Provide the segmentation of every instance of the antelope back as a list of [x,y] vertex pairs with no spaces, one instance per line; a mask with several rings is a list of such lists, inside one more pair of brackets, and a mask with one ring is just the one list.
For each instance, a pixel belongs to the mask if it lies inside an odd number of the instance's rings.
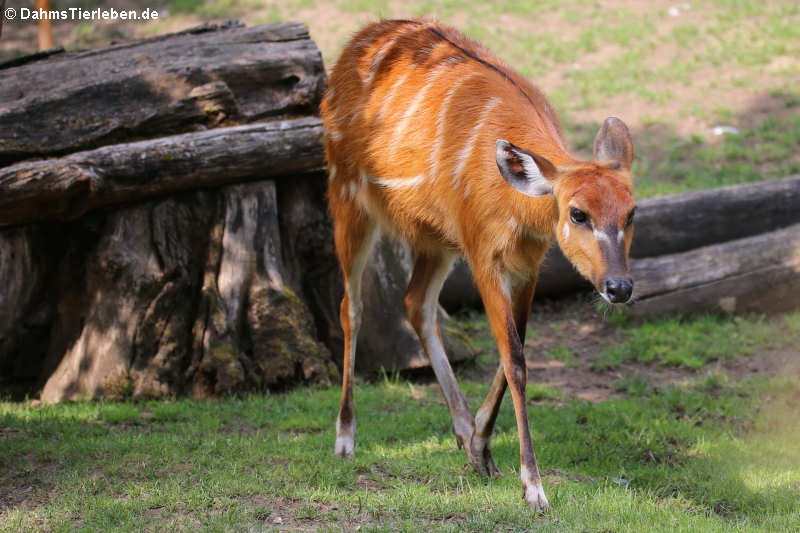
[[[329,199],[334,220],[352,213],[353,207],[366,211],[391,232],[401,235],[417,248],[440,249],[444,246],[465,252],[474,268],[500,259],[522,271],[537,266],[559,226],[568,221],[569,204],[578,198],[602,211],[627,212],[632,205],[628,169],[612,161],[619,151],[618,137],[606,136],[599,144],[606,164],[578,162],[566,150],[553,109],[539,90],[480,45],[451,29],[428,20],[382,21],[367,26],[349,42],[332,71],[321,109],[325,130],[325,146],[329,169]],[[562,241],[573,251],[566,254],[588,278],[603,278],[603,250],[591,243],[577,241],[578,230]],[[609,206],[609,188],[616,190],[621,183],[621,206]],[[536,169],[539,180],[532,186],[532,169]]]

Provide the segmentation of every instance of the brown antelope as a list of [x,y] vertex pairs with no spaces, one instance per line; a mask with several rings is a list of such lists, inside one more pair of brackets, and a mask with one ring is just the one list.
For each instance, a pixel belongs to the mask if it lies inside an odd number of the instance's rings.
[[[522,349],[528,315],[542,258],[554,239],[581,274],[592,282],[605,301],[626,303],[633,290],[628,268],[634,206],[630,171],[634,152],[627,127],[617,118],[606,119],[594,142],[594,161],[578,161],[567,152],[555,113],[542,92],[475,42],[451,28],[424,19],[373,22],[349,41],[333,70],[321,108],[329,176],[328,192],[337,254],[342,268],[345,288],[340,317],[344,335],[343,387],[336,429],[335,454],[348,458],[354,453],[353,368],[362,307],[360,289],[362,273],[378,228],[408,242],[417,256],[404,304],[438,379],[453,419],[455,436],[475,469],[483,475],[499,475],[488,443],[505,389],[510,382],[520,443],[522,492],[527,504],[541,511],[548,507],[532,445],[526,410],[526,367]],[[480,293],[502,359],[489,393],[473,419],[445,354],[437,322],[437,297],[456,255],[466,257]]]

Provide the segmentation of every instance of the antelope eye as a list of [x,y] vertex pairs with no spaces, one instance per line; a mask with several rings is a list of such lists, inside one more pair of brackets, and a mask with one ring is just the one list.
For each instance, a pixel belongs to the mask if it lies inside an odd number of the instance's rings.
[[579,209],[572,207],[570,210],[570,218],[573,223],[579,225],[587,223],[588,218],[585,212],[584,212]]
[[629,227],[633,222],[634,220],[635,210],[636,209],[632,210],[627,219],[625,223],[625,227]]

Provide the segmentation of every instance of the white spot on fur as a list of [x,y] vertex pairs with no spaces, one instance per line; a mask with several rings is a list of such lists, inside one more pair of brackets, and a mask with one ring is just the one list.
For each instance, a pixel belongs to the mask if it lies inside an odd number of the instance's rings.
[[563,239],[566,240],[569,238],[570,234],[570,229],[569,224],[567,221],[563,226],[563,232],[562,230],[563,235]]
[[513,285],[511,277],[508,273],[502,273],[501,276],[501,290],[507,299],[510,300],[512,292],[511,293]]
[[354,456],[354,439],[347,437],[337,437],[335,443],[335,455],[345,458],[349,459]]
[[354,453],[355,421],[354,419],[348,426],[343,426],[337,416],[336,427],[335,455],[349,459],[353,457]]
[[355,199],[357,195],[359,190],[359,186],[356,182],[352,181],[349,185],[349,199],[351,200]]
[[518,227],[518,225],[517,221],[515,217],[511,216],[507,222],[507,223],[509,227],[512,231],[516,231]]
[[624,230],[619,230],[617,234],[617,239],[619,243],[622,243],[624,239]]
[[409,178],[405,178],[383,179],[375,177],[368,177],[369,181],[380,186],[391,189],[408,188],[417,186],[425,180],[425,175],[422,174],[417,176]]
[[608,235],[607,234],[596,229],[593,229],[593,234],[595,238],[598,242],[601,242],[610,243],[610,239]]
[[533,478],[525,466],[521,467],[520,475],[525,491],[524,497],[527,504],[535,509],[539,511],[546,511],[549,507],[549,503],[545,495],[540,481],[533,481]]
[[459,183],[467,162],[472,154],[481,131],[490,114],[501,101],[498,97],[491,97],[485,105],[476,123],[473,127],[471,134],[466,144],[458,154],[457,163],[453,173],[452,179],[454,185]]
[[337,142],[341,141],[343,137],[342,133],[338,130],[333,128],[329,128],[325,131],[327,135],[332,141]]
[[476,75],[472,74],[460,79],[453,85],[448,90],[439,109],[436,122],[437,123],[436,134],[433,146],[430,153],[429,162],[429,174],[435,181],[438,176],[438,167],[444,134],[445,124],[445,119],[452,99],[459,88],[466,82]]
[[331,181],[336,178],[335,177],[337,172],[337,168],[336,165],[331,165],[329,169],[328,180]]

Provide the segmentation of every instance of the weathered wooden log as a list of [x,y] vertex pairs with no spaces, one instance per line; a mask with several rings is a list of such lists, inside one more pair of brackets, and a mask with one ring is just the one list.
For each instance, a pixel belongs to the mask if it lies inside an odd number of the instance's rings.
[[637,202],[636,232],[630,257],[639,258],[676,253],[708,245],[760,234],[800,222],[800,175],[781,179],[728,186],[648,199]]
[[[736,185],[647,199],[638,202],[634,239],[631,258],[639,258],[676,253],[700,247],[759,234],[800,222],[800,175],[776,180]],[[549,252],[541,271],[536,291],[538,296],[557,296],[591,288],[590,284],[577,273],[555,245]],[[458,265],[443,288],[441,302],[448,311],[464,307],[481,307],[480,298],[475,288],[466,265]]]
[[233,21],[217,25],[207,25],[177,33],[86,52],[59,54],[3,69],[0,87],[0,166],[31,157],[57,155],[138,138],[145,138],[190,131],[210,126],[236,124],[289,113],[315,114],[325,85],[325,73],[320,52],[308,35],[307,27],[299,23],[273,24],[249,27]]
[[634,314],[643,316],[664,313],[692,312],[701,310],[730,312],[739,311],[780,312],[800,308],[800,223],[787,228],[675,254],[632,260],[632,273],[635,280],[635,303],[630,309]]
[[319,168],[324,158],[321,142],[322,127],[318,117],[308,117],[183,134],[151,140],[108,146],[55,159],[19,163],[0,169],[0,226],[19,225],[41,220],[70,220],[82,215],[91,209],[185,190],[225,185],[257,178],[291,175]]

